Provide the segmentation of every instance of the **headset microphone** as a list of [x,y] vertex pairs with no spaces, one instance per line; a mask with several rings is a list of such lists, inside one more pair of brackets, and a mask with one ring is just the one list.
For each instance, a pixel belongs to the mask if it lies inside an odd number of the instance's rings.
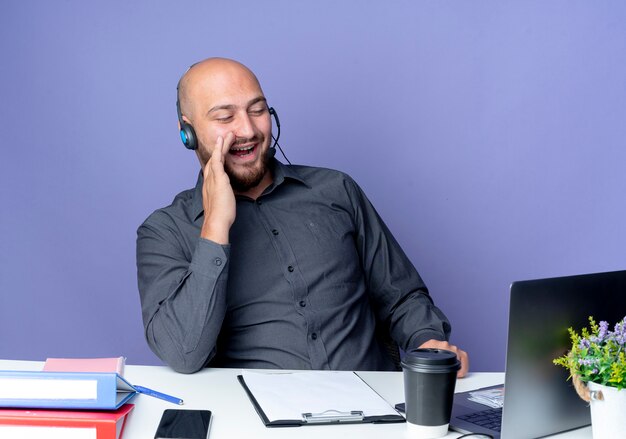
[[275,138],[272,133],[272,138],[274,142],[268,151],[268,155],[271,159],[275,156],[276,152],[276,145],[280,149],[281,153],[287,162],[291,165],[291,163],[278,143],[278,139],[280,138],[280,121],[276,111],[273,107],[269,107],[269,111],[270,115],[274,117],[276,123],[277,129],[277,133]]
[[269,111],[270,117],[274,117],[276,123],[277,129],[277,134],[276,138],[275,138],[272,133],[272,139],[274,143],[272,144],[268,150],[267,154],[268,154],[269,158],[273,158],[275,156],[276,152],[276,147],[278,139],[280,136],[280,122],[277,113],[273,107],[269,107]]

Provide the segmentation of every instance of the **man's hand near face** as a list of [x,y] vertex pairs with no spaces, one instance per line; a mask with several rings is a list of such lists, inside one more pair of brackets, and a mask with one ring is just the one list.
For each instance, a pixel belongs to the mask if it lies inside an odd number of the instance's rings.
[[236,203],[234,193],[229,178],[224,169],[224,163],[225,157],[235,139],[234,133],[230,132],[225,138],[219,137],[210,158],[204,167],[203,172],[204,179],[203,192],[204,221],[201,232],[201,237],[215,242],[219,244],[227,244],[229,240],[229,231],[235,219],[236,211]]

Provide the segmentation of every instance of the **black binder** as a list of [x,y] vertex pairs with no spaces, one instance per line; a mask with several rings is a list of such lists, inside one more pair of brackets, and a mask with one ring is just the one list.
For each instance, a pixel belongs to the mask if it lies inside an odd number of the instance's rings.
[[[332,408],[333,394],[328,395],[328,401],[329,408],[321,411],[307,411],[305,404],[296,419],[270,419],[262,407],[265,396],[261,395],[257,398],[246,382],[244,376],[238,374],[237,379],[245,390],[257,413],[266,427],[291,427],[311,425],[364,423],[396,423],[405,422],[404,417],[400,414],[357,375],[352,372],[322,372],[320,376],[322,381],[325,374],[350,374],[350,378],[357,377],[359,381],[354,381],[361,388],[357,390],[363,391],[363,385],[367,388],[368,398],[379,400],[380,404],[389,405],[388,409],[383,410],[382,414],[369,413],[356,407],[349,410],[339,410]],[[284,378],[288,380],[299,374],[320,374],[320,372],[305,372],[283,373],[266,373],[274,379]],[[307,389],[301,389],[302,394],[308,395]],[[285,386],[293,383],[285,381]],[[294,407],[299,403],[294,402]]]

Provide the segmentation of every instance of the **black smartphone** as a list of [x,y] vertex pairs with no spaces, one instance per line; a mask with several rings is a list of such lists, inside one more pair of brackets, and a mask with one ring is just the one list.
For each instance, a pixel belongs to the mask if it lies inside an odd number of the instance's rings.
[[163,413],[159,425],[155,434],[155,439],[208,439],[210,428],[212,420],[212,412],[208,410],[174,409],[166,409]]

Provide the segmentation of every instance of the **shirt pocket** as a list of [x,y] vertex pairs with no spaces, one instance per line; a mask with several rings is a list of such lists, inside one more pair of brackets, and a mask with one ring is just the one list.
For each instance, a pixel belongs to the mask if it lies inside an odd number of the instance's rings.
[[311,238],[312,245],[310,249],[312,251],[317,250],[321,252],[336,252],[343,253],[347,250],[346,246],[354,246],[352,223],[344,214],[338,213],[322,213],[315,215],[311,215],[305,219],[305,226]]

